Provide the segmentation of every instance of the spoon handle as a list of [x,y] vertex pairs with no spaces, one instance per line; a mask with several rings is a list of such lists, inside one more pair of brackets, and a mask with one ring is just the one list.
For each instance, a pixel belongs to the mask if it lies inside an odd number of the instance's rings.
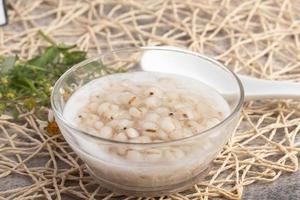
[[0,1],[0,26],[3,26],[7,24],[8,22],[7,17],[8,19],[7,15],[7,12],[5,2],[1,0]]
[[238,75],[242,82],[245,92],[245,101],[250,100],[271,99],[300,99],[300,83],[293,82],[289,81],[275,81],[259,79],[246,76],[242,75]]

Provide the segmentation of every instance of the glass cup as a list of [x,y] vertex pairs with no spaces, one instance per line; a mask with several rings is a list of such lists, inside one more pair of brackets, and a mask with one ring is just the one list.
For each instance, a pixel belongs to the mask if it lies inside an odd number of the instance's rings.
[[[214,60],[205,56],[191,52],[167,47],[141,47],[108,52],[87,60],[74,66],[62,75],[53,88],[51,102],[56,121],[66,141],[85,163],[90,174],[103,186],[118,193],[140,196],[156,196],[181,191],[203,179],[209,170],[211,164],[232,134],[237,124],[244,97],[243,87],[237,76],[226,67]],[[216,125],[204,131],[188,137],[170,141],[153,143],[134,143],[117,141],[98,137],[78,129],[64,118],[63,113],[65,104],[70,96],[85,84],[97,78],[115,73],[126,73],[126,71],[153,71],[177,74],[194,78],[209,86],[223,96],[230,108],[230,114],[222,121]],[[145,152],[149,151],[170,153],[171,159],[156,162],[146,156],[142,159],[130,160],[111,152],[111,149],[121,151],[134,150],[140,152]]]

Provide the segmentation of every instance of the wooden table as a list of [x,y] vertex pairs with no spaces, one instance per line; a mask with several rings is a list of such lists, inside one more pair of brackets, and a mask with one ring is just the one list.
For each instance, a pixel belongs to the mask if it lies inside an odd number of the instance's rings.
[[245,189],[243,197],[243,200],[299,200],[300,198],[300,171],[298,171],[299,172],[285,174],[279,177],[276,181],[269,183],[260,183],[251,185]]

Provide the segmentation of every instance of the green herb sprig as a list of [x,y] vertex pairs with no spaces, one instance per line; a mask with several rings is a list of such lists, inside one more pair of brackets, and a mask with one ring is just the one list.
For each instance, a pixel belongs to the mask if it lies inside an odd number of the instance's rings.
[[4,113],[12,114],[16,119],[19,113],[17,109],[18,107],[22,111],[28,111],[39,108],[44,106],[48,107],[50,103],[50,96],[52,87],[57,79],[68,69],[72,66],[86,59],[86,52],[72,49],[76,47],[75,45],[66,45],[61,43],[57,44],[41,31],[39,33],[50,45],[40,54],[29,60],[22,60],[17,57],[19,56],[0,56],[0,115]]

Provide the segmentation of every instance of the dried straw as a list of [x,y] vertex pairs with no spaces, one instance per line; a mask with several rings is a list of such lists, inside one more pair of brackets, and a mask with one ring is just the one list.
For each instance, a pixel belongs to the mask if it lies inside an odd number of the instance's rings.
[[[300,2],[291,0],[255,0],[235,1],[231,0],[213,1],[186,1],[172,0],[140,1],[136,0],[126,1],[111,1],[93,0],[89,1],[61,0],[38,0],[32,1],[13,0],[8,1],[10,22],[9,26],[0,29],[0,54],[18,53],[23,58],[31,57],[46,44],[36,33],[41,29],[56,40],[78,44],[79,49],[88,50],[90,55],[122,47],[148,45],[173,45],[182,46],[214,57],[236,71],[267,79],[286,79],[300,81],[300,22]],[[237,131],[215,161],[213,169],[205,180],[184,192],[156,199],[206,199],[220,196],[230,199],[241,199],[245,186],[258,182],[272,182],[285,172],[294,172],[298,170],[300,115],[298,101],[262,101],[245,103]],[[81,161],[69,147],[61,135],[50,136],[45,133],[36,117],[30,113],[23,115],[24,123],[15,122],[8,116],[1,116],[0,124],[0,199],[64,199],[68,197],[75,199],[133,199],[132,197],[118,196],[102,188],[88,175]]]

